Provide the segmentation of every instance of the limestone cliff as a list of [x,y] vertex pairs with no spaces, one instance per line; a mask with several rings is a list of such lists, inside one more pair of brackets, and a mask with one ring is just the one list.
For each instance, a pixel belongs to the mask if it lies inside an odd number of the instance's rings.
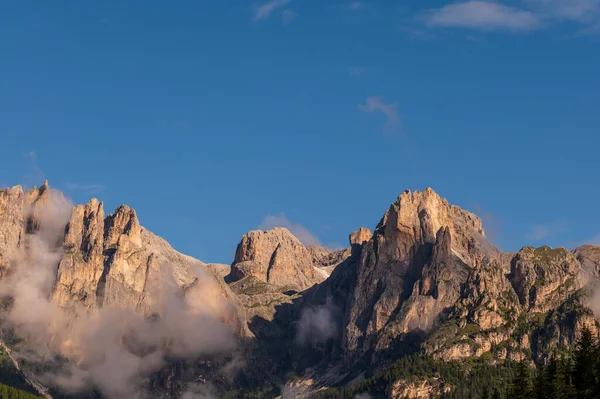
[[[124,205],[117,208],[113,214],[105,215],[103,204],[96,199],[92,199],[85,205],[70,206],[58,191],[51,190],[47,181],[39,188],[34,188],[25,192],[20,186],[0,190],[0,270],[7,272],[13,264],[28,256],[29,236],[46,234],[48,229],[53,229],[53,236],[60,238],[52,245],[63,248],[57,261],[55,282],[51,295],[62,307],[81,306],[88,308],[110,306],[126,307],[147,315],[154,312],[160,285],[173,281],[182,291],[200,279],[206,282],[204,289],[212,291],[209,295],[216,302],[237,304],[237,298],[223,281],[219,271],[198,260],[177,252],[164,240],[142,227],[134,210]],[[244,320],[243,308],[238,305],[240,314],[229,315],[240,323]]]
[[305,247],[287,228],[278,227],[267,231],[253,230],[244,235],[237,247],[235,256],[228,279],[233,282],[249,276],[253,276],[262,281],[275,285],[301,291],[306,289],[328,278],[334,268],[350,256],[350,249],[334,251],[318,246]]
[[[531,353],[536,358],[543,355],[539,339],[559,345],[571,343],[581,326],[593,324],[583,299],[567,306],[598,268],[595,247],[582,247],[572,253],[564,249],[526,247],[515,254],[503,254],[487,240],[480,220],[474,215],[450,204],[430,189],[420,192],[404,192],[389,208],[371,237],[358,231],[349,237],[357,249],[352,257],[338,267],[327,280],[310,292],[305,301],[311,304],[322,303],[329,297],[343,313],[341,319],[340,352],[345,362],[352,364],[366,357],[376,364],[381,356],[392,356],[407,345],[416,345],[439,359],[454,360],[491,353],[495,358],[518,360]],[[559,315],[567,312],[565,306],[569,309],[571,319]],[[538,338],[558,335],[566,338]]]
[[556,307],[566,300],[569,294],[583,286],[585,279],[581,264],[564,248],[553,249],[547,246],[539,248],[525,247],[514,257],[511,263],[511,273],[509,277],[522,305],[527,312],[545,312]]
[[398,337],[416,331],[426,331],[456,302],[460,294],[460,286],[466,281],[470,270],[497,256],[501,253],[486,240],[481,221],[473,214],[451,205],[429,188],[421,192],[403,192],[384,215],[371,240],[365,242],[357,269],[356,281],[353,290],[354,301],[348,309],[343,345],[349,353],[359,357],[373,349],[379,351],[389,349]]
[[[240,239],[232,265],[207,264],[176,251],[164,240],[142,227],[134,210],[124,205],[107,215],[101,202],[95,199],[83,204],[48,213],[62,196],[45,184],[25,192],[20,186],[0,190],[0,275],[10,274],[12,266],[30,258],[34,234],[61,238],[46,244],[58,248],[55,264],[55,283],[47,293],[64,309],[126,307],[149,317],[157,311],[160,287],[171,281],[185,296],[203,280],[201,304],[215,310],[249,340],[247,361],[268,375],[284,376],[291,368],[300,375],[310,369],[311,391],[354,379],[409,351],[423,351],[437,359],[455,361],[477,356],[494,362],[527,359],[538,361],[573,344],[584,326],[600,331],[593,294],[600,279],[600,246],[584,245],[571,252],[563,248],[526,247],[515,253],[502,253],[487,240],[480,218],[449,203],[431,189],[402,193],[384,214],[374,232],[362,227],[349,235],[349,248],[333,250],[318,246],[306,247],[286,228],[249,232]],[[389,397],[429,397],[453,389],[440,380],[417,381],[400,380],[390,386]],[[302,327],[319,328],[308,316],[332,328],[299,349],[298,331]],[[319,375],[319,364],[328,376]],[[281,381],[269,380],[274,386]]]
[[425,379],[416,379],[412,381],[398,380],[393,383],[390,389],[388,397],[390,399],[424,399],[437,398],[446,393],[451,391],[452,387],[445,383],[439,378],[427,378]]

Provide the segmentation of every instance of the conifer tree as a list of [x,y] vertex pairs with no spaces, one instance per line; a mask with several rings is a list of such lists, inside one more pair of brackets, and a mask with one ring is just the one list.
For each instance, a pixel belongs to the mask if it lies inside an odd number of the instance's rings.
[[534,387],[535,391],[535,397],[538,399],[546,399],[546,393],[548,390],[547,367],[543,364],[540,364],[538,367],[535,379]]
[[485,384],[482,388],[482,392],[480,398],[481,399],[491,399],[491,396],[489,387],[486,385]]
[[508,398],[513,399],[534,399],[534,392],[529,368],[524,359],[518,365],[516,372],[515,378],[509,389],[508,394]]
[[574,365],[572,375],[578,398],[585,399],[593,399],[595,381],[594,368],[597,351],[596,348],[596,342],[590,329],[584,325],[580,338],[577,342],[574,357]]

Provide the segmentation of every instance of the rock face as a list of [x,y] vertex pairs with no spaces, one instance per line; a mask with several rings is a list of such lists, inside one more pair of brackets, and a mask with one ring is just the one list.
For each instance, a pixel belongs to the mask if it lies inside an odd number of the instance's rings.
[[91,200],[87,205],[74,207],[70,222],[67,226],[64,247],[64,256],[59,263],[57,281],[54,296],[61,304],[65,305],[77,301],[87,307],[95,307],[98,303],[96,294],[98,290],[98,284],[103,273],[104,269],[104,211],[101,203],[96,200]]
[[455,317],[459,319],[464,318],[466,324],[476,325],[483,330],[495,329],[511,322],[516,322],[518,314],[521,310],[519,300],[510,282],[507,278],[499,264],[491,263],[474,270],[469,276],[462,289],[461,300],[455,307]]
[[[204,263],[175,251],[167,242],[141,227],[134,210],[124,205],[117,208],[114,214],[104,215],[103,204],[94,199],[84,206],[76,206],[67,225],[64,243],[64,255],[58,266],[57,281],[54,297],[63,306],[78,304],[90,307],[116,306],[129,308],[148,315],[153,312],[158,299],[155,294],[167,280],[172,280],[183,290],[197,279],[196,273],[200,272],[211,278],[216,285],[221,278],[207,269]],[[231,294],[226,290],[216,290],[215,295],[221,296],[223,301],[231,300]]]
[[[250,364],[262,366],[266,374],[294,372],[310,369],[315,378],[303,392],[355,378],[348,370],[374,370],[384,361],[395,359],[407,346],[446,361],[485,356],[493,361],[530,359],[540,360],[553,351],[572,344],[585,326],[600,332],[600,324],[592,309],[593,284],[600,282],[600,246],[585,245],[571,252],[563,248],[525,247],[517,253],[502,253],[487,241],[480,218],[451,204],[430,189],[402,193],[385,213],[373,233],[362,227],[349,235],[349,248],[335,251],[319,246],[306,247],[286,228],[249,232],[240,239],[232,265],[207,264],[177,252],[164,240],[142,227],[134,210],[124,205],[106,216],[102,203],[94,199],[84,205],[63,207],[65,200],[46,183],[25,193],[20,186],[0,190],[0,277],[31,255],[34,236],[59,237],[46,243],[59,249],[55,264],[55,284],[46,293],[65,309],[93,309],[107,307],[125,307],[150,317],[157,312],[160,288],[170,281],[184,296],[203,281],[202,305],[215,310],[249,340]],[[389,387],[389,397],[433,397],[452,389],[437,377],[424,380],[397,381]],[[298,331],[313,326],[332,326],[325,338],[313,339],[299,351]],[[318,380],[318,361],[327,371],[327,380]],[[313,314],[319,323],[306,319]],[[232,305],[223,313],[223,304]]]
[[600,246],[594,245],[583,245],[574,250],[573,254],[578,261],[581,265],[588,278],[596,278],[596,279],[600,277]]
[[287,229],[278,227],[267,231],[254,230],[244,235],[237,247],[234,261],[232,265],[231,276],[233,280],[238,280],[248,276],[253,276],[265,282],[280,286],[288,286],[294,289],[303,290],[313,285],[316,281],[313,259],[310,253],[302,243]]
[[563,248],[554,249],[546,246],[539,248],[525,247],[514,257],[511,263],[511,272],[510,279],[522,305],[526,311],[535,312],[545,312],[556,307],[567,299],[570,293],[582,287],[585,282],[585,278],[581,265],[571,253]]
[[389,349],[392,343],[398,336],[416,331],[427,331],[446,309],[452,307],[460,295],[460,287],[466,280],[471,269],[498,255],[499,251],[486,240],[481,222],[476,216],[451,205],[429,188],[422,192],[404,192],[390,207],[377,227],[372,239],[364,244],[361,257],[357,267],[357,275],[353,295],[354,301],[348,311],[343,344],[348,353],[360,356],[372,349],[379,351]]
[[441,395],[451,391],[452,387],[447,385],[440,378],[430,378],[413,381],[399,380],[393,383],[388,396],[391,399],[424,399],[437,398]]
[[308,250],[311,254],[315,272],[315,276],[318,282],[321,282],[328,278],[336,267],[348,259],[351,255],[351,248],[347,248],[334,251],[321,246],[309,246]]
[[[590,311],[583,311],[583,301],[576,301],[569,309],[571,317],[560,317],[552,310],[559,309],[581,290],[589,273],[583,269],[598,270],[595,248],[580,248],[572,254],[565,250],[543,247],[535,249],[527,247],[515,254],[503,254],[487,241],[481,222],[476,216],[448,203],[429,188],[422,192],[404,192],[383,216],[372,237],[362,229],[350,235],[353,253],[344,264],[337,267],[330,277],[311,293],[310,305],[324,303],[324,298],[330,298],[343,313],[339,349],[346,363],[354,364],[361,359],[377,363],[380,357],[393,356],[399,345],[417,345],[439,359],[450,360],[481,356],[488,351],[499,359],[519,360],[529,353],[535,357],[543,355],[538,338],[543,331],[561,331],[560,335],[566,337],[562,342],[572,342],[577,326],[590,323]],[[557,345],[560,340],[552,338]]]
[[22,240],[25,232],[26,214],[29,205],[26,201],[24,193],[20,185],[15,187],[0,189],[0,270],[5,271],[9,266],[10,259],[16,249],[21,248],[23,244]]
[[367,228],[361,227],[361,228],[357,230],[350,234],[349,238],[350,244],[351,246],[358,245],[360,246],[371,239],[373,235],[371,231]]
[[[41,187],[24,192],[20,186],[0,190],[0,270],[4,272],[11,268],[11,263],[28,256],[27,251],[28,243],[33,235],[49,235],[59,237],[59,241],[51,244],[60,248],[56,271],[56,282],[50,294],[58,304],[64,307],[81,306],[87,309],[106,306],[126,307],[145,314],[155,311],[158,288],[167,281],[172,281],[183,290],[196,282],[200,278],[207,281],[206,288],[214,291],[209,295],[217,302],[226,303],[237,300],[217,271],[207,267],[204,263],[175,251],[167,242],[140,226],[135,211],[126,206],[119,206],[114,213],[106,216],[101,202],[94,198],[86,204],[73,207],[65,201],[60,192],[50,189],[47,181]],[[241,321],[245,316],[239,315]]]

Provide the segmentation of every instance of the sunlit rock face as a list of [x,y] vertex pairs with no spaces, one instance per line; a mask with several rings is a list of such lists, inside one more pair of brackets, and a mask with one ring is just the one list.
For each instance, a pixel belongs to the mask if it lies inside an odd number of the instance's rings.
[[581,264],[570,252],[563,248],[554,249],[546,246],[540,248],[524,247],[512,260],[510,279],[524,309],[531,312],[545,312],[558,306],[568,298],[569,294],[583,286],[586,280]]
[[358,266],[352,306],[347,310],[347,323],[345,327],[344,344],[349,354],[359,356],[372,350],[381,351],[389,348],[397,337],[415,331],[427,331],[445,311],[453,306],[460,296],[460,286],[466,281],[471,270],[493,258],[499,256],[500,252],[486,240],[481,220],[472,214],[448,203],[430,188],[420,192],[403,192],[384,215],[371,238],[367,239],[367,234],[354,236],[354,241],[363,241],[364,245]]
[[[144,378],[168,365],[172,358],[194,360],[204,356],[227,356],[234,352],[240,339],[248,335],[244,308],[225,282],[220,269],[175,251],[167,242],[142,227],[134,210],[124,205],[117,208],[113,214],[105,215],[102,203],[93,198],[85,205],[74,206],[46,182],[42,186],[24,192],[21,187],[0,190],[0,296],[2,300],[2,338],[19,339],[22,356],[27,356],[29,365],[41,365],[47,372],[38,378],[45,384],[78,393],[98,388],[106,398],[134,398],[144,386]],[[110,371],[119,369],[118,378]]]
[[288,286],[293,289],[302,290],[312,286],[318,279],[314,271],[313,257],[306,247],[287,229],[278,227],[267,231],[255,230],[244,235],[237,247],[235,258],[232,265],[231,276],[233,280],[239,280],[248,276],[253,276],[262,281],[281,286]]
[[[600,332],[598,299],[593,294],[600,275],[600,246],[585,245],[570,252],[563,248],[526,247],[515,253],[502,253],[487,240],[480,218],[447,202],[431,189],[402,193],[388,208],[373,232],[363,227],[349,234],[348,248],[334,250],[319,246],[305,246],[286,228],[247,232],[240,241],[232,265],[207,264],[175,251],[167,242],[142,227],[135,211],[124,204],[108,215],[97,199],[75,206],[46,184],[25,192],[21,187],[0,189],[0,294],[16,297],[8,319],[21,337],[40,351],[50,350],[71,360],[74,365],[94,374],[97,367],[106,367],[104,354],[108,349],[135,361],[130,375],[164,366],[162,362],[147,364],[146,350],[161,356],[189,356],[234,350],[233,338],[251,352],[244,360],[272,372],[288,372],[289,364],[326,365],[332,381],[339,377],[335,370],[350,370],[356,366],[375,369],[386,360],[397,358],[407,344],[445,361],[484,356],[497,360],[542,359],[552,351],[572,344],[584,327]],[[449,388],[431,380],[418,382],[397,381],[390,389],[397,395],[429,395]],[[299,330],[311,338],[299,340]],[[314,380],[315,387],[330,383]]]
[[[4,274],[19,263],[36,261],[28,258],[34,253],[47,252],[57,259],[49,259],[52,288],[50,294],[56,304],[64,308],[75,307],[89,309],[111,306],[130,309],[147,316],[159,310],[160,289],[170,283],[183,292],[192,292],[189,287],[196,287],[201,284],[214,307],[217,303],[237,305],[235,296],[224,282],[220,272],[198,260],[175,251],[166,241],[143,228],[140,224],[135,211],[125,205],[118,207],[113,214],[105,215],[103,203],[94,198],[84,205],[72,206],[61,193],[49,187],[46,181],[42,186],[24,192],[20,186],[0,190],[0,271]],[[47,242],[47,251],[31,250],[33,240]],[[231,308],[225,318],[233,319]],[[241,326],[243,317],[243,312],[239,316]]]

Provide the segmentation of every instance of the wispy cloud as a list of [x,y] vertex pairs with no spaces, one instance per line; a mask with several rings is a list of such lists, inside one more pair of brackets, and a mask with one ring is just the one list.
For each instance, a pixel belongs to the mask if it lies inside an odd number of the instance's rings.
[[482,221],[485,232],[486,238],[495,245],[497,244],[498,240],[502,233],[502,225],[501,220],[492,213],[483,209],[480,205],[474,203],[473,208],[476,215],[479,216]]
[[400,124],[400,119],[398,111],[398,107],[396,102],[388,103],[386,104],[381,96],[371,96],[373,97],[368,97],[365,104],[359,104],[358,107],[361,111],[369,113],[378,112],[382,112],[386,117],[386,122],[384,128],[386,131],[391,132],[395,131],[399,128]]
[[350,76],[358,76],[364,73],[364,68],[360,66],[354,66],[350,68],[349,73]]
[[29,163],[27,173],[25,177],[25,181],[26,187],[31,187],[40,184],[44,181],[45,177],[45,173],[40,167],[38,163],[38,157],[36,152],[32,151],[25,154],[24,155],[27,159]]
[[526,4],[538,13],[547,17],[583,22],[594,20],[600,15],[600,0],[525,0]]
[[420,18],[422,18],[426,26],[432,28],[443,27],[466,28],[489,31],[497,30],[520,31],[527,31],[537,29],[540,25],[540,21],[537,15],[529,11],[507,6],[494,2],[474,0],[460,3],[449,4],[437,9],[431,9],[422,14]]
[[291,0],[272,0],[259,6],[255,8],[254,16],[253,17],[253,21],[256,22],[263,20],[267,18],[276,10],[288,4]]
[[340,243],[336,242],[331,242],[327,244],[326,243],[325,247],[333,251],[343,250],[346,247]]
[[87,195],[93,195],[98,194],[102,192],[106,189],[106,186],[99,184],[84,184],[69,182],[67,182],[63,185],[65,190],[72,191],[76,191],[81,192]]
[[402,25],[398,27],[399,31],[404,33],[408,35],[412,39],[428,40],[434,37],[434,34],[429,30],[414,26],[408,25]]
[[300,319],[297,325],[297,329],[296,342],[301,345],[325,342],[332,338],[336,335],[338,330],[336,320],[336,316],[339,312],[339,310],[328,297],[326,304],[310,308],[303,309]]
[[294,11],[290,10],[284,10],[281,15],[282,15],[282,21],[284,25],[288,25],[295,19],[297,15]]
[[599,34],[600,32],[600,20],[595,24],[583,27],[580,31],[577,32],[578,35],[582,35]]
[[439,8],[430,9],[418,14],[415,19],[428,28],[462,28],[483,31],[499,31],[524,32],[551,27],[557,23],[563,21],[575,22],[581,25],[580,32],[591,32],[596,24],[600,24],[600,0],[526,0],[514,1],[509,5],[504,4],[500,1],[482,0],[471,0],[451,4],[447,4]]
[[349,6],[350,10],[351,10],[355,11],[361,9],[363,4],[359,1],[353,1]]
[[541,241],[545,239],[550,238],[562,232],[566,229],[566,223],[563,221],[555,221],[547,223],[536,225],[533,228],[530,234],[527,235],[527,238],[536,241]]
[[600,247],[600,234],[599,234],[584,242],[587,244],[599,245]]
[[302,225],[291,222],[283,213],[279,215],[269,215],[265,217],[259,228],[263,230],[271,229],[277,227],[285,227],[305,245],[307,246],[314,245],[322,245],[321,242],[317,236]]

